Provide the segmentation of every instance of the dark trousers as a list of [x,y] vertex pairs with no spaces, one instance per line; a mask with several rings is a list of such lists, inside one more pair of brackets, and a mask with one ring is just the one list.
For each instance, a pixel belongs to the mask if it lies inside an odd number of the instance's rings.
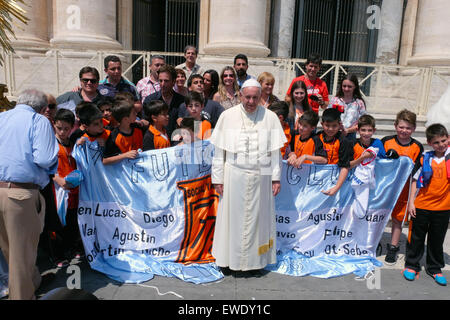
[[67,209],[66,218],[66,225],[63,229],[63,245],[65,250],[68,251],[74,250],[78,250],[81,245],[81,241],[78,223],[77,208],[73,208],[71,209]]
[[405,267],[415,270],[417,272],[421,271],[420,261],[424,253],[425,238],[427,235],[426,270],[432,274],[441,273],[441,270],[445,265],[443,249],[443,245],[449,222],[450,210],[444,211],[433,211],[421,209],[416,209],[416,217],[411,220],[412,226],[410,240],[407,246],[406,254]]

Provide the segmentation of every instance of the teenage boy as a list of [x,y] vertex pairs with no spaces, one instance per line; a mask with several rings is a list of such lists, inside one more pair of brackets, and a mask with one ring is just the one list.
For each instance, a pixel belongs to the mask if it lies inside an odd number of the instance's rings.
[[353,157],[353,150],[350,142],[343,137],[340,132],[341,122],[340,112],[336,109],[331,108],[325,110],[322,115],[322,123],[323,131],[318,133],[318,136],[322,142],[327,155],[327,164],[337,164],[340,168],[340,173],[336,185],[330,189],[322,191],[326,195],[331,196],[335,195],[342,186],[348,175],[350,165],[350,161]]
[[170,139],[165,128],[166,128],[169,122],[169,106],[163,101],[157,100],[152,101],[144,103],[144,110],[145,116],[147,121],[149,121],[150,125],[144,136],[143,143],[143,151],[158,149],[167,148],[171,146]]
[[[425,237],[427,237],[427,251],[425,271],[440,285],[445,286],[447,282],[441,271],[445,264],[443,245],[448,226],[450,213],[450,152],[448,131],[442,124],[432,124],[426,130],[427,143],[432,147],[433,151],[426,152],[421,159],[422,166],[414,176],[415,183],[411,186],[410,194],[411,200],[408,207],[408,213],[412,216],[405,260],[405,269],[402,276],[411,281],[415,279],[421,270],[420,263],[424,250]],[[420,188],[418,194],[415,192]]]
[[287,159],[287,157],[291,152],[292,148],[291,147],[292,135],[291,128],[288,122],[286,121],[288,117],[289,113],[289,106],[286,102],[282,101],[278,101],[271,104],[268,109],[275,113],[278,117],[281,125],[285,134],[287,141],[280,151],[281,151],[282,159]]
[[133,104],[125,100],[119,100],[113,104],[112,114],[113,118],[117,120],[120,125],[112,131],[106,143],[104,154],[103,163],[106,165],[115,163],[127,159],[135,159],[138,155],[138,150],[143,148],[143,133],[137,126],[135,123],[137,114]]
[[320,164],[327,164],[327,154],[323,147],[323,144],[319,137],[313,133],[315,130],[319,121],[319,116],[313,110],[308,110],[297,120],[298,128],[298,135],[295,136],[294,143],[294,151],[289,154],[287,161],[289,165],[299,168],[304,163],[309,164],[313,163]]
[[187,109],[189,116],[193,118],[195,122],[195,128],[194,132],[196,133],[196,138],[201,140],[208,139],[211,135],[211,123],[206,119],[204,117],[202,113],[204,106],[204,100],[203,95],[195,91],[192,91],[187,94],[185,98],[186,109]]
[[313,111],[317,112],[318,114],[319,108],[326,109],[329,103],[328,91],[326,83],[317,76],[318,73],[322,65],[322,59],[320,55],[316,53],[311,53],[307,59],[305,66],[306,70],[306,74],[293,79],[289,88],[286,94],[285,101],[290,102],[290,95],[292,86],[295,82],[299,81],[303,81],[307,87],[308,101]]
[[[411,137],[415,130],[416,126],[416,114],[408,110],[404,109],[397,114],[394,126],[397,134],[396,135],[384,137],[382,141],[386,151],[388,154],[392,153],[391,148],[399,156],[408,156],[415,164],[415,171],[420,165],[420,156],[423,152],[423,147],[421,143]],[[391,243],[387,245],[387,253],[384,261],[388,264],[394,264],[397,259],[397,254],[399,250],[399,242],[402,231],[402,227],[403,221],[407,221],[407,207],[409,192],[409,186],[410,182],[406,182],[394,208],[391,215],[392,221]]]
[[[210,121],[212,127],[214,128],[220,116],[224,109],[219,103],[211,99],[208,99],[205,97],[204,107],[202,111],[202,115],[208,120]],[[198,74],[195,74],[188,78],[187,85],[189,92],[193,92],[194,91],[200,93],[204,97],[204,77]],[[186,104],[184,103],[180,105],[178,115],[177,123],[180,124],[183,118],[188,117],[188,113],[186,109]]]

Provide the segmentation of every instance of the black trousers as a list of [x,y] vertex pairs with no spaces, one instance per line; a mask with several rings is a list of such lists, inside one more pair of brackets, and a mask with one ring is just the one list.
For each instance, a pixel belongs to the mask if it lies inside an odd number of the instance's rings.
[[427,237],[426,264],[425,269],[432,274],[441,273],[441,270],[445,265],[443,249],[443,245],[449,222],[450,210],[444,211],[433,211],[421,209],[416,209],[416,217],[411,219],[412,226],[410,240],[407,246],[405,264],[405,268],[409,268],[414,270],[417,272],[421,271],[420,261],[424,253],[425,238]]

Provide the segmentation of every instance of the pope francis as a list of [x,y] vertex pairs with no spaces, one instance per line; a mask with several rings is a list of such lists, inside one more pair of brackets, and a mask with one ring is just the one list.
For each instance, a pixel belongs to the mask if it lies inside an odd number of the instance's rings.
[[260,84],[254,78],[245,82],[241,89],[241,99],[242,103],[226,110],[221,115],[210,139],[215,148],[215,152],[212,165],[212,182],[220,196],[213,242],[212,253],[219,267],[228,267],[232,270],[241,271],[258,270],[276,262],[276,226],[274,206],[274,197],[280,192],[281,158],[280,149],[287,141],[278,118],[273,112],[259,105],[261,90]]

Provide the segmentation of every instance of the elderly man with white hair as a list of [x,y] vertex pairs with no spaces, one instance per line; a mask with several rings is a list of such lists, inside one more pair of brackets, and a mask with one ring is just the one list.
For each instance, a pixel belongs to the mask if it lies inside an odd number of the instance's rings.
[[224,270],[248,271],[256,276],[260,275],[260,269],[276,262],[276,226],[274,206],[274,197],[280,192],[281,160],[280,148],[287,142],[278,117],[271,111],[259,105],[261,93],[261,86],[255,79],[245,81],[241,89],[241,104],[228,109],[221,114],[210,140],[215,147],[215,153],[212,165],[212,182],[221,197],[219,203],[212,250],[212,254],[216,259],[216,264]]
[[41,277],[36,265],[36,261],[39,238],[44,223],[45,207],[44,197],[38,192],[49,183],[49,174],[55,173],[57,168],[59,147],[55,137],[52,125],[48,119],[42,114],[48,104],[47,96],[38,90],[30,89],[23,92],[19,95],[15,109],[0,113],[0,179],[0,247],[9,265],[9,299],[34,299],[36,290],[41,282]]

